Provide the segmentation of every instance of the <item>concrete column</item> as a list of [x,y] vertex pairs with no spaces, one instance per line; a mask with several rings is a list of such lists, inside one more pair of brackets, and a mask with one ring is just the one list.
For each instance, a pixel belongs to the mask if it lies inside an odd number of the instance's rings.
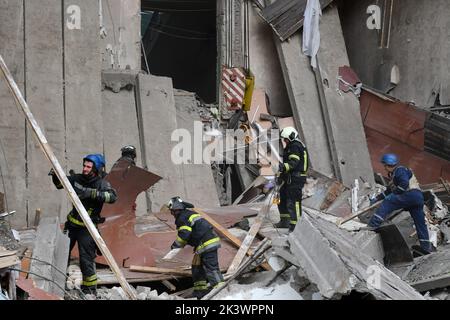
[[[61,24],[62,20],[62,5],[60,0],[25,0],[25,69],[26,99],[36,119],[60,163],[64,167],[65,149],[64,111],[63,86],[63,36]],[[58,215],[61,211],[65,199],[54,186],[48,174],[51,164],[46,158],[30,129],[27,129],[27,150],[26,155],[28,177],[27,175],[28,188],[27,193],[28,217],[27,221],[34,221],[35,209],[41,208],[43,215]]]
[[337,8],[332,7],[323,11],[323,16],[320,23],[321,43],[318,55],[317,83],[330,146],[331,155],[336,176],[344,185],[351,186],[354,180],[362,177],[366,182],[374,183],[373,171],[360,112],[359,101],[352,93],[338,93],[338,67],[349,65],[348,57],[343,36]]
[[141,7],[141,0],[91,0],[91,2],[99,2],[101,5],[101,16],[103,20],[103,29],[106,33],[102,32],[101,47],[103,69],[132,69],[141,70],[141,19],[140,15]]
[[298,32],[289,39],[289,41],[281,42],[277,36],[273,34],[274,39],[277,49],[287,89],[295,123],[308,149],[312,168],[317,171],[327,176],[334,176],[334,171],[331,159],[330,148],[327,135],[325,122],[320,105],[320,101],[314,73],[311,68],[309,58],[302,53],[302,33]]
[[142,131],[143,143],[145,147],[144,161],[148,170],[162,177],[160,181],[152,187],[150,193],[151,207],[151,211],[158,212],[162,205],[166,204],[169,199],[174,196],[185,196],[185,192],[182,175],[182,166],[174,164],[171,158],[171,152],[176,143],[171,141],[172,132],[177,128],[176,114],[172,82],[170,78],[139,74],[138,79],[138,97],[137,101],[139,112],[142,116]]
[[65,104],[66,146],[67,168],[80,172],[82,164],[82,158],[88,153],[103,153],[103,124],[101,102],[101,60],[100,55],[98,1],[86,0],[64,0],[64,61],[65,83]]
[[[13,226],[17,227],[26,225],[26,216],[27,212],[25,199],[26,191],[26,158],[25,119],[19,111],[15,104],[14,99],[5,81],[3,76],[0,76],[0,175],[2,179],[0,185],[0,192],[4,193],[5,201],[5,210],[16,210],[16,213],[10,219]],[[24,25],[23,14],[23,2],[15,0],[2,0],[0,3],[0,52],[20,89],[24,94],[24,38],[23,29]]]

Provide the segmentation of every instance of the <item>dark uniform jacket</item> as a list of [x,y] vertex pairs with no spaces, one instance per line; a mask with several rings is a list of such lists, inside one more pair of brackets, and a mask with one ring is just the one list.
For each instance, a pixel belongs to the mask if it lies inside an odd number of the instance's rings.
[[[84,207],[95,224],[101,223],[105,220],[101,218],[100,214],[104,203],[113,203],[117,200],[117,196],[116,192],[106,180],[99,176],[86,176],[82,174],[76,174],[67,177],[72,186],[79,196]],[[68,221],[73,225],[80,227],[85,227],[83,222],[74,206],[68,216]],[[53,175],[52,179],[57,189],[62,189],[63,187],[56,175]],[[81,199],[81,192],[82,188],[88,188],[84,193],[83,199]]]
[[283,178],[289,177],[290,179],[294,178],[295,181],[299,179],[305,180],[307,175],[307,171],[309,167],[309,159],[307,150],[304,144],[297,140],[295,140],[288,143],[283,152],[283,164],[285,168],[285,171],[283,175]]
[[214,231],[212,225],[198,214],[190,210],[186,209],[181,211],[176,215],[175,222],[177,228],[178,234],[177,238],[172,245],[172,249],[177,248],[182,248],[187,244],[194,247],[194,251],[198,254],[220,247],[220,239]]
[[389,177],[392,179],[390,184],[384,192],[377,196],[376,201],[385,199],[388,195],[394,194],[399,195],[411,190],[420,190],[419,184],[412,170],[404,166],[397,166],[390,174],[389,172]]

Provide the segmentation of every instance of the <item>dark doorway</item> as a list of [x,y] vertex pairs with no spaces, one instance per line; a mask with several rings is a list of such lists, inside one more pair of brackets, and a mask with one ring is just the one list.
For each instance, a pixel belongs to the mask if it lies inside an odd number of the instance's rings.
[[147,60],[143,54],[142,68],[146,71],[148,63],[149,72],[154,75],[172,77],[174,88],[195,92],[205,103],[214,103],[216,99],[216,61],[217,53],[216,30],[216,2],[212,0],[195,1],[185,0],[170,1],[142,0],[142,25],[143,45]]

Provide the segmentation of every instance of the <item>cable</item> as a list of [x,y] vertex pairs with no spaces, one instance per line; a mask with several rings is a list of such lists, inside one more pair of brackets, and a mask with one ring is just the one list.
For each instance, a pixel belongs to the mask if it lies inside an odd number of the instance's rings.
[[53,283],[68,296],[71,300],[75,300],[74,297],[56,282],[54,280],[47,278],[43,276],[30,271],[26,271],[21,269],[15,268],[7,268],[12,271],[16,271],[29,274],[34,275],[42,279]]
[[149,26],[149,28],[159,33],[174,37],[183,39],[192,40],[212,40],[216,38],[216,37],[203,38],[195,37],[190,37],[186,36],[178,35],[163,31],[159,29]]
[[[24,255],[18,255],[18,257],[25,258],[32,260],[33,260],[46,264],[50,266],[60,273],[60,274],[64,276],[66,280],[66,282],[69,277],[66,273],[62,271],[51,263],[40,259],[31,257]],[[80,288],[75,287],[75,291],[76,290],[84,296],[84,294]]]
[[18,255],[18,257],[25,258],[32,260],[33,260],[49,265],[65,277],[66,279],[66,281],[68,277],[66,273],[62,271],[51,263],[46,261],[24,255]]

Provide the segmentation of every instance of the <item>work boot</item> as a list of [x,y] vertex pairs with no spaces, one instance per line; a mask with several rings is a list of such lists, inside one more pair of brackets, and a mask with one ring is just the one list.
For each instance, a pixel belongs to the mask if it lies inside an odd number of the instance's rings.
[[426,255],[430,254],[432,252],[429,252],[423,249],[423,248],[418,245],[413,245],[411,248],[413,255],[414,259],[415,258]]
[[276,229],[277,228],[289,228],[289,221],[285,219],[281,219],[278,223],[274,225]]
[[288,232],[290,233],[293,232],[296,226],[297,225],[291,224],[289,224],[289,228]]
[[199,300],[205,296],[211,291],[209,290],[194,290],[193,293],[192,297],[197,298]]

